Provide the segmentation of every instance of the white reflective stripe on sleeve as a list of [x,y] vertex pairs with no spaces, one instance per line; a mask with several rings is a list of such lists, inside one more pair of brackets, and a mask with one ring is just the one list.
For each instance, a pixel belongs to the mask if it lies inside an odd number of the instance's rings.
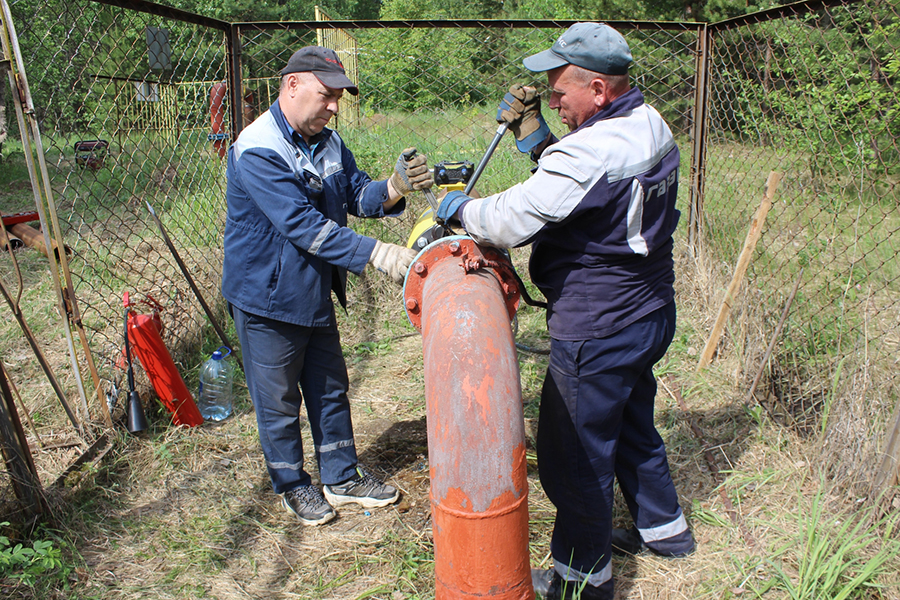
[[338,226],[336,222],[329,220],[322,228],[310,247],[308,251],[311,255],[316,255],[330,232]]
[[[612,576],[611,561],[607,562],[606,566],[598,572],[589,574],[583,573],[572,568],[566,564],[554,559],[554,569],[564,581],[568,581],[570,586],[573,586],[572,592],[580,589],[580,583],[586,580],[588,585],[598,587],[610,580]],[[576,596],[573,592],[572,598]]]
[[347,447],[351,447],[355,445],[353,439],[327,444],[314,447],[319,453],[323,453],[332,451]]
[[626,219],[627,227],[627,242],[629,246],[635,253],[643,256],[647,256],[648,252],[646,241],[642,234],[643,205],[644,195],[643,188],[638,179],[632,181],[631,197],[629,203]]
[[639,529],[642,540],[646,543],[667,539],[682,533],[688,529],[688,528],[683,512],[673,521],[665,525],[644,529]]
[[[651,170],[655,166],[676,146],[674,139],[669,138],[650,158],[642,161],[626,164],[622,166],[610,167],[608,173],[608,181],[612,183],[636,176]],[[627,156],[622,158],[627,160]]]
[[274,462],[266,461],[267,466],[274,469],[288,469],[298,471],[302,468],[302,461],[298,463]]
[[548,223],[559,222],[569,216],[582,200],[594,181],[602,177],[603,171],[595,173],[592,180],[569,153],[554,152],[541,159],[539,170],[526,181],[498,194],[480,199],[474,199],[465,205],[463,219],[467,231],[476,242],[503,248],[516,247],[528,241]]

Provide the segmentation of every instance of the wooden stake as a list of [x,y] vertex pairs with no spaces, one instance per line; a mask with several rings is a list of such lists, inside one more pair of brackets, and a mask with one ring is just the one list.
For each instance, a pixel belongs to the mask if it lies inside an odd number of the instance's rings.
[[712,331],[698,362],[697,368],[698,372],[710,363],[723,331],[725,325],[758,241],[761,235],[762,229],[766,216],[772,205],[774,196],[781,177],[780,173],[773,171],[769,174],[766,184],[764,197],[752,221],[731,282],[727,290]]
[[891,425],[885,441],[880,464],[874,478],[872,492],[875,498],[879,498],[886,490],[897,482],[900,475],[900,399],[894,409],[894,413]]

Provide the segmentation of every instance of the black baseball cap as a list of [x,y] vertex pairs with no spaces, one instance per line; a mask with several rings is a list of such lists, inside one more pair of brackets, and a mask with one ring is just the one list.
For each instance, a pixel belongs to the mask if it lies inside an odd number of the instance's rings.
[[334,50],[319,46],[306,46],[296,51],[290,58],[281,72],[281,76],[301,72],[311,72],[324,85],[333,89],[345,89],[353,95],[358,95],[359,91],[356,85],[347,77],[342,63]]
[[633,61],[632,55],[628,45],[623,36],[609,25],[599,23],[583,22],[572,25],[558,38],[551,48],[523,59],[524,66],[534,72],[548,71],[568,64],[572,64],[594,72],[612,75],[624,75]]

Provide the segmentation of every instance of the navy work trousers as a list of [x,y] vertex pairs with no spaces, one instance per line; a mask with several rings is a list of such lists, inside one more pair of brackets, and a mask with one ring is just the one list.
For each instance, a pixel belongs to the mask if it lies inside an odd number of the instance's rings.
[[357,461],[348,395],[349,380],[336,325],[325,327],[304,327],[256,316],[231,307],[240,343],[247,385],[255,408],[259,437],[274,491],[279,494],[303,485],[311,485],[311,477],[305,470],[300,424],[300,407],[305,402],[322,484],[335,484],[347,480],[354,474]]
[[542,391],[537,441],[537,451],[541,484],[557,510],[550,548],[556,570],[565,579],[575,581],[587,580],[590,585],[612,589],[610,560],[614,482],[617,478],[635,523],[648,546],[657,541],[664,547],[667,538],[686,539],[692,544],[672,480],[663,441],[654,426],[654,403],[657,387],[652,368],[664,355],[674,335],[676,317],[674,301],[606,338],[575,341],[552,340],[550,362]]

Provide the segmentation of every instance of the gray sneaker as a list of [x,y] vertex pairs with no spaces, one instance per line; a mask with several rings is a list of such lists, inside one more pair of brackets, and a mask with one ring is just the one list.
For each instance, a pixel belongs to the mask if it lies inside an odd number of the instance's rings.
[[358,504],[365,508],[373,508],[386,506],[395,502],[399,499],[399,491],[393,486],[383,483],[363,467],[357,465],[357,475],[339,484],[324,486],[324,496],[334,506],[340,506],[345,504],[354,503]]
[[335,518],[336,513],[332,506],[327,502],[318,488],[312,485],[298,487],[283,494],[282,499],[282,504],[286,510],[294,515],[297,519],[305,524],[315,526],[326,523]]

